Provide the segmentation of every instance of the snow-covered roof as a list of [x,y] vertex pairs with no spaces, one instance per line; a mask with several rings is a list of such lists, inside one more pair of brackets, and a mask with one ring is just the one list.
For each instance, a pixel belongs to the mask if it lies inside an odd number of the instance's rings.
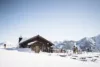
[[37,42],[38,41],[36,41],[28,43],[28,45],[31,45]]
[[37,40],[38,37],[39,39],[49,43],[50,44],[54,45],[53,44],[52,42],[51,42],[39,35],[37,35],[33,37],[28,39],[29,38],[23,38],[21,42],[19,43],[21,44],[26,42],[30,42],[34,40]]
[[27,40],[29,38],[23,37],[22,36],[22,40],[19,42],[21,43]]

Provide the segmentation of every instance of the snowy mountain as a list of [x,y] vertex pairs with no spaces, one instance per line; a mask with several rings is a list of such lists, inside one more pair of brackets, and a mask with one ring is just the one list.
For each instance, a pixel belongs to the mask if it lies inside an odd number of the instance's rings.
[[65,50],[70,49],[71,50],[72,49],[74,45],[78,47],[83,51],[100,51],[100,35],[92,37],[87,37],[80,39],[82,40],[76,41],[66,41],[68,40],[61,42],[55,42],[56,46],[56,48],[58,48],[67,49]]
[[0,43],[0,46],[4,44],[5,43]]
[[83,51],[97,51],[96,47],[95,42],[92,38],[88,38],[86,37],[82,39],[76,42],[76,43],[82,50]]
[[91,38],[86,37],[78,41],[77,42],[77,46],[78,44],[83,51],[88,51],[86,50],[91,51],[100,51],[100,35],[92,37],[89,37]]
[[74,41],[66,41],[68,40],[62,42],[60,41],[61,42],[56,42],[54,43],[56,48],[68,50],[72,50],[72,49],[76,42]]
[[99,51],[100,51],[100,35],[94,37],[95,44]]

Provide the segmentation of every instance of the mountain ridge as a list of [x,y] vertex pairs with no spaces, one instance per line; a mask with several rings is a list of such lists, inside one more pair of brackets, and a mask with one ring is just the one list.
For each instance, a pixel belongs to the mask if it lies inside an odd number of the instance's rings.
[[[99,35],[92,37],[85,37],[77,41],[71,41],[73,40],[67,41],[68,40],[64,41],[63,41],[59,43],[58,41],[58,45],[57,44],[56,42],[56,46],[58,46],[62,45],[61,46],[63,47],[59,49],[62,49],[69,50],[67,49],[72,50],[73,46],[76,46],[80,48],[78,49],[81,49],[83,51],[100,51],[100,33]],[[66,48],[66,47],[70,47],[71,48]],[[58,48],[59,48],[60,47],[58,47]]]

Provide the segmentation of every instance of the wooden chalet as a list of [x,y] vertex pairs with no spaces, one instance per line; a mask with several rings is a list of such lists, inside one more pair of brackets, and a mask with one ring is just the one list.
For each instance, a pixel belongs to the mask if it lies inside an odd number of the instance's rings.
[[39,35],[35,36],[26,40],[21,42],[21,40],[24,38],[19,38],[19,47],[22,48],[30,48],[37,53],[41,52],[39,51],[48,52],[53,52],[53,48],[52,47],[54,44],[46,39]]

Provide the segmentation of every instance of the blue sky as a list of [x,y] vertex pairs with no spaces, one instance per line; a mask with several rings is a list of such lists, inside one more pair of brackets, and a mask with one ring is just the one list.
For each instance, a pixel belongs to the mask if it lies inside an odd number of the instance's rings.
[[0,0],[0,42],[6,41],[10,41],[14,43],[16,43],[18,42],[18,38],[21,34],[24,37],[31,37],[36,35],[39,34],[44,37],[48,39],[49,40],[53,41],[68,40],[78,40],[84,37],[89,37],[94,36],[100,34],[100,0]]

